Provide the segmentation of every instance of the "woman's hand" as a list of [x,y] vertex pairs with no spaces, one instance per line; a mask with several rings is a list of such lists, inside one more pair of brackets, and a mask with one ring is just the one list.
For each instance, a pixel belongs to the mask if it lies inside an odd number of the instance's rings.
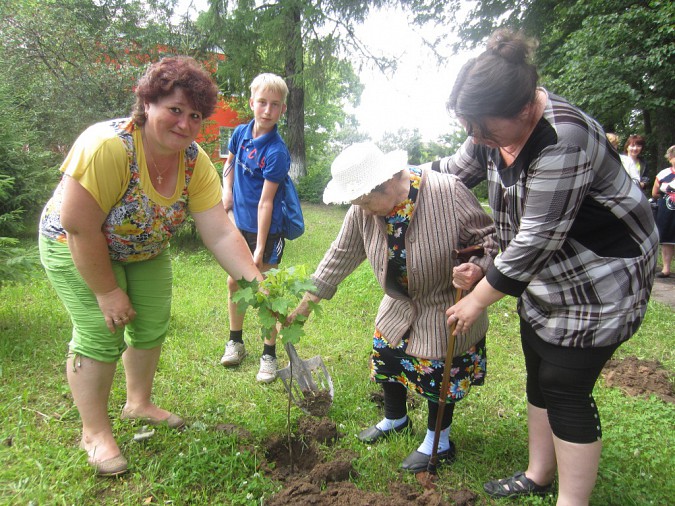
[[119,328],[123,327],[131,321],[135,320],[136,312],[132,306],[127,294],[120,288],[118,287],[111,291],[103,294],[96,294],[97,301],[105,319],[108,328],[112,334]]
[[456,325],[453,334],[454,336],[465,333],[469,331],[471,326],[485,309],[486,307],[479,303],[476,297],[471,293],[459,301],[454,305],[447,309],[446,313],[448,326]]
[[463,290],[470,290],[483,276],[483,271],[478,265],[466,262],[453,268],[453,286],[454,286]]
[[295,309],[290,313],[285,322],[284,326],[290,326],[295,320],[299,315],[305,316],[305,319],[309,317],[311,311],[309,303],[318,303],[321,299],[317,296],[308,292],[306,292],[303,298]]

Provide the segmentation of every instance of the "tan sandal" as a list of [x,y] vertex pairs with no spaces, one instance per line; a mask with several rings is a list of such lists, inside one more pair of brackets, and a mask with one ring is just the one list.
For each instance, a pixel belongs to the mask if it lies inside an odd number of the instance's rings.
[[[87,462],[94,470],[97,475],[105,477],[111,477],[120,475],[126,473],[128,470],[128,463],[125,457],[121,454],[114,457],[100,461],[88,456]],[[80,441],[80,448],[89,454],[84,445],[83,441]]]
[[120,419],[127,420],[135,420],[155,426],[160,426],[165,425],[172,429],[180,429],[184,427],[186,423],[184,419],[172,413],[165,419],[160,419],[152,417],[134,415],[130,410],[123,409],[120,416]]

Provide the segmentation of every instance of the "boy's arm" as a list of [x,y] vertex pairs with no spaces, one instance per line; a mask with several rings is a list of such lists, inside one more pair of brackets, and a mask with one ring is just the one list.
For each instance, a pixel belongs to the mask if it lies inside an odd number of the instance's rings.
[[271,224],[274,205],[274,198],[280,184],[269,180],[265,180],[258,206],[258,211],[257,215],[258,221],[258,228],[256,248],[253,254],[253,259],[259,269],[262,268],[264,251]]
[[228,214],[232,211],[233,205],[233,196],[232,192],[234,177],[234,167],[235,159],[233,153],[229,152],[223,170],[223,204]]

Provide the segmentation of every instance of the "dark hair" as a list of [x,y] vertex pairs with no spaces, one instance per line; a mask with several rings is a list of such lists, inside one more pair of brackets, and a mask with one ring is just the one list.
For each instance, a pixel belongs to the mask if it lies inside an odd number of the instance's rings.
[[642,147],[643,151],[644,150],[646,146],[646,142],[644,138],[640,135],[639,135],[634,134],[629,136],[624,146],[624,151],[626,152],[628,151],[628,147],[634,144]]
[[538,78],[538,73],[535,66],[529,62],[537,46],[537,41],[527,38],[524,34],[506,29],[501,29],[494,32],[488,41],[486,50],[477,57],[470,60],[462,67],[455,82],[447,104],[448,111],[474,125],[478,126],[485,131],[483,119],[489,117],[514,118],[529,103],[534,102]]
[[218,93],[218,88],[212,77],[197,61],[188,56],[164,57],[158,62],[151,64],[145,73],[139,80],[135,91],[136,99],[132,114],[133,120],[138,126],[143,126],[146,120],[145,111],[145,103],[154,103],[162,97],[172,94],[177,86],[184,91],[186,97],[191,103],[193,107],[201,113],[204,119],[208,118],[214,111],[217,103]]

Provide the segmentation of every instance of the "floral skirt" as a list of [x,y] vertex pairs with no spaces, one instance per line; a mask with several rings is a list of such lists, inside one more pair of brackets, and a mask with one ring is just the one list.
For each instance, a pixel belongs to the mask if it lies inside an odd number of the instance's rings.
[[[376,329],[373,340],[373,351],[371,357],[371,380],[379,383],[390,382],[399,382],[409,390],[419,395],[438,404],[445,360],[434,360],[422,359],[408,355],[406,351],[408,344],[409,334],[405,335],[399,345],[395,348],[391,347],[382,337]],[[465,353],[453,359],[446,403],[452,403],[462,399],[468,394],[472,385],[479,386],[483,384],[486,373],[486,342],[485,337]]]

